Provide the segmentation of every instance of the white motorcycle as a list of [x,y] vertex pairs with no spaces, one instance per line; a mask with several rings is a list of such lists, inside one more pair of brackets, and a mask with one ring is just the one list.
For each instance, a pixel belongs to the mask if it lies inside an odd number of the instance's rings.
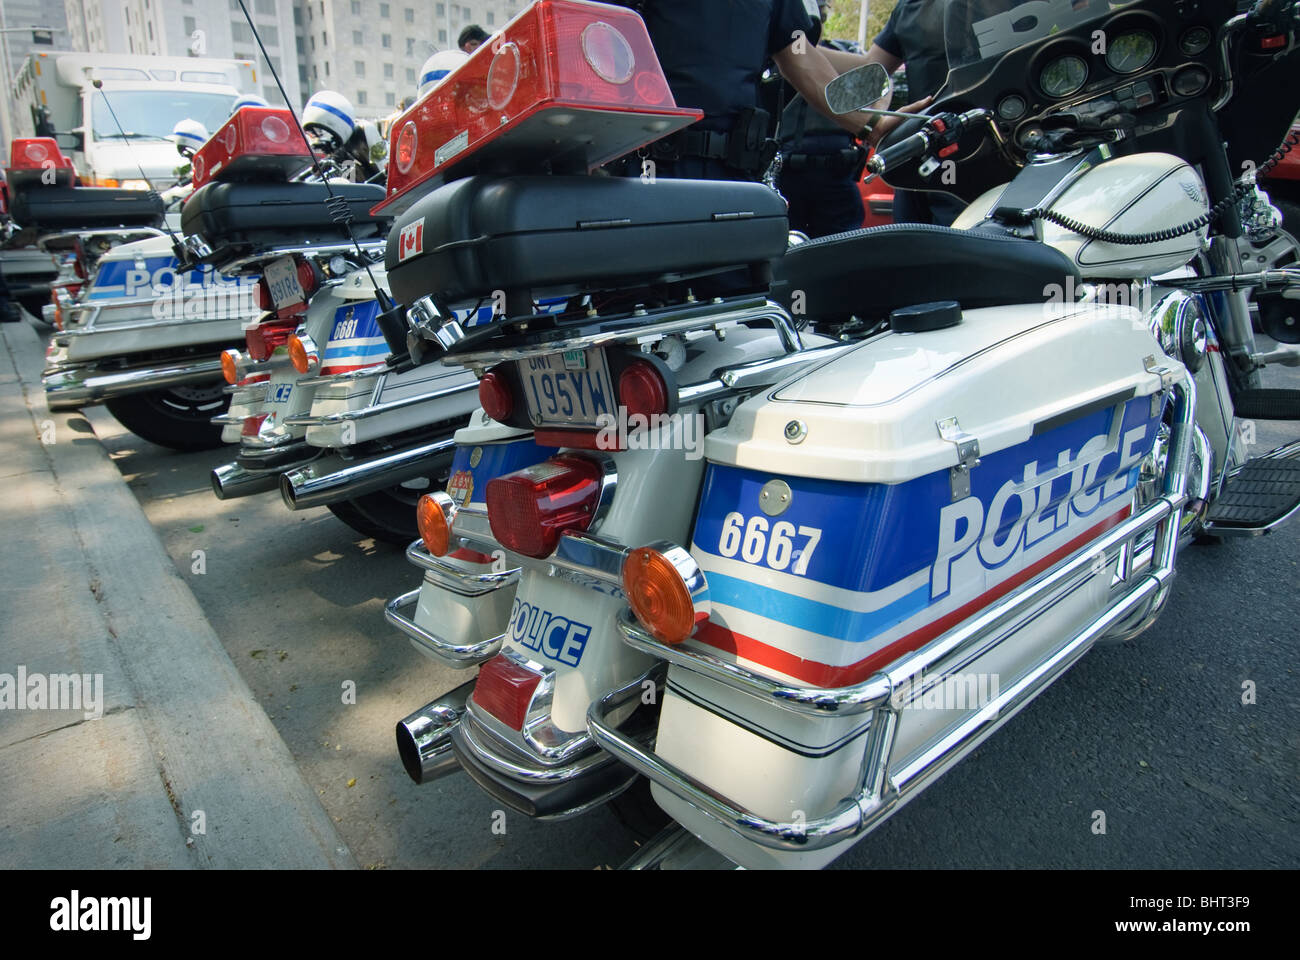
[[[447,80],[444,96],[395,122],[388,208],[400,210],[385,261],[398,309],[379,318],[394,343],[401,328],[412,362],[435,359],[475,371],[483,410],[462,430],[448,491],[423,496],[409,558],[425,572],[423,586],[388,603],[387,615],[423,653],[479,674],[397,724],[398,754],[417,783],[463,770],[498,801],[536,818],[572,817],[609,800],[646,820],[638,774],[675,825],[642,850],[633,867],[698,864],[702,849],[748,867],[818,867],[832,861],[995,731],[1096,643],[1131,638],[1149,626],[1167,602],[1178,546],[1195,533],[1265,533],[1300,509],[1300,449],[1295,445],[1244,462],[1232,428],[1233,401],[1288,412],[1292,397],[1262,396],[1249,383],[1258,364],[1293,361],[1293,351],[1260,355],[1244,342],[1232,290],[1296,288],[1294,271],[1214,272],[1153,285],[1229,242],[1244,187],[1210,170],[1211,186],[1180,156],[1131,148],[1172,116],[1201,122],[1235,79],[1227,54],[1245,22],[1224,16],[1209,30],[1172,0],[1054,5],[1051,19],[979,2],[949,8],[950,77],[928,118],[874,160],[876,171],[966,163],[968,184],[994,153],[1011,182],[985,179],[958,228],[895,225],[784,247],[784,206],[760,185],[568,176],[632,150],[679,125],[640,19],[622,9],[559,3],[532,6]],[[882,70],[867,67],[832,84],[827,97],[846,111],[877,101],[888,88]],[[499,283],[506,306],[494,323],[466,329],[451,307],[491,295]],[[539,290],[586,298],[583,307],[547,317],[531,309]],[[1082,57],[1097,29],[1128,59]],[[505,168],[522,143],[550,177]],[[779,256],[772,284],[762,265]],[[465,105],[487,100],[490,118]]]

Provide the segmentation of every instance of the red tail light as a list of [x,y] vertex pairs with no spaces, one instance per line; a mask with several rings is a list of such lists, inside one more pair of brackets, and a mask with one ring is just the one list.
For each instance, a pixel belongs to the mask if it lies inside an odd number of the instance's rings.
[[628,416],[639,414],[647,418],[652,415],[665,413],[668,408],[667,388],[662,377],[652,364],[643,360],[635,360],[624,369],[619,378],[618,391],[620,404],[626,408]]
[[416,187],[436,175],[451,177],[471,172],[465,161],[473,158],[476,164],[503,157],[517,166],[522,157],[539,166],[554,158],[582,156],[589,170],[686,126],[703,116],[699,110],[677,109],[641,17],[630,9],[564,0],[538,0],[510,21],[490,44],[482,45],[432,92],[395,120],[390,131],[390,156],[396,158],[388,173],[388,196],[373,212],[398,213],[416,197],[397,202]]
[[262,414],[249,417],[245,419],[241,431],[241,437],[258,437],[260,429],[268,414]]
[[485,412],[495,421],[507,422],[513,410],[514,400],[509,384],[503,376],[493,371],[488,371],[479,382],[479,400]]
[[273,308],[273,304],[268,285],[264,278],[260,278],[255,286],[254,293],[255,302],[258,309],[265,312],[270,312]]
[[282,324],[263,322],[247,328],[245,332],[246,345],[250,356],[255,360],[260,362],[269,359],[277,347],[285,346],[298,325],[297,319],[287,324]]
[[542,679],[540,674],[499,654],[481,665],[472,697],[473,701],[512,729],[522,730],[533,696]]
[[212,180],[243,180],[250,179],[283,180],[310,163],[311,149],[300,133],[290,110],[276,107],[244,107],[227,120],[194,155],[192,162],[192,179],[195,189]]
[[319,279],[315,268],[307,259],[299,258],[296,264],[298,279],[304,294],[308,298],[315,292],[319,285]]
[[560,455],[543,462],[490,481],[485,491],[490,525],[494,536],[507,550],[527,556],[543,558],[553,553],[563,532],[588,529],[594,518],[601,494],[604,472],[602,465],[584,456]]

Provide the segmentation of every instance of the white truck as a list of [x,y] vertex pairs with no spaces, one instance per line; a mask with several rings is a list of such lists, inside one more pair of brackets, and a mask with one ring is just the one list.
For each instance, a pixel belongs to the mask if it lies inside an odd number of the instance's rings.
[[168,139],[176,122],[190,117],[213,131],[225,121],[238,94],[258,92],[256,67],[252,61],[65,52],[30,53],[16,81],[16,99],[30,109],[16,111],[16,136],[53,136],[71,157],[83,185],[148,189],[140,171],[161,191],[174,184],[179,163],[175,147]]

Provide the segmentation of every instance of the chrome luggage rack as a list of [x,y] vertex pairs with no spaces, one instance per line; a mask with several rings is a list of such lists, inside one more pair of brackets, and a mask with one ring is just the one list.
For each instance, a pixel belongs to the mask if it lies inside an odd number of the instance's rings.
[[[658,668],[676,667],[713,680],[772,707],[805,716],[830,717],[871,714],[856,790],[825,815],[805,822],[771,820],[744,808],[616,729],[609,721],[610,715],[642,694],[640,679],[614,690],[592,704],[588,714],[588,730],[600,746],[707,817],[743,839],[770,849],[791,852],[818,850],[852,839],[870,830],[995,731],[1067,669],[1099,639],[1129,633],[1155,619],[1169,596],[1190,469],[1196,399],[1194,382],[1186,375],[1169,385],[1176,397],[1169,457],[1162,494],[1132,516],[1017,591],[859,684],[835,689],[789,686],[699,651],[660,643],[625,609],[618,626],[625,643],[664,662]],[[1001,629],[1042,601],[1076,590],[1095,574],[1099,558],[1120,564],[1106,609],[1065,641],[1044,661],[902,766],[896,766],[892,753],[901,709],[893,695],[923,677],[943,674],[998,646],[1016,632]],[[1137,539],[1154,531],[1151,565],[1138,573],[1131,564]]]

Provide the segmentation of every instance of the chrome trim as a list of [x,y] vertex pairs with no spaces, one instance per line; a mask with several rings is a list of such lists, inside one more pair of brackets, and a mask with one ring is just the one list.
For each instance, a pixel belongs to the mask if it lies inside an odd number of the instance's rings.
[[386,360],[371,366],[335,374],[319,376],[304,376],[295,383],[300,386],[324,386],[377,376],[388,371]]
[[793,353],[802,349],[801,338],[789,313],[780,305],[763,297],[731,305],[711,313],[698,304],[687,307],[676,306],[646,313],[643,325],[615,330],[609,330],[542,343],[528,344],[516,347],[495,346],[484,351],[444,356],[441,362],[448,366],[487,367],[502,361],[520,360],[629,341],[652,341],[674,333],[710,328],[716,331],[748,321],[767,319],[771,321],[781,339],[786,353]]
[[336,455],[284,473],[280,483],[282,498],[291,510],[307,509],[355,497],[401,483],[427,471],[431,461],[454,450],[456,444],[454,438],[448,437],[349,463]]
[[279,486],[279,471],[253,472],[236,463],[232,462],[213,469],[210,478],[214,494],[220,500],[228,500],[274,490]]
[[[1028,585],[996,602],[981,614],[901,658],[859,685],[830,690],[790,687],[695,651],[659,644],[624,611],[618,628],[630,646],[790,712],[818,716],[872,713],[855,792],[823,816],[802,823],[764,818],[721,796],[700,781],[615,730],[606,720],[612,712],[641,695],[639,680],[626,684],[593,703],[588,714],[588,728],[601,747],[746,841],[781,851],[819,850],[855,838],[881,823],[894,809],[984,740],[1077,660],[1095,641],[1130,622],[1136,611],[1162,607],[1171,586],[1183,505],[1186,501],[1196,394],[1194,382],[1186,375],[1171,386],[1177,398],[1163,494],[1151,504]],[[1151,567],[1120,597],[1009,688],[897,770],[891,764],[900,707],[890,701],[895,690],[940,665],[985,654],[1018,631],[995,632],[1009,621],[1094,576],[1096,556],[1109,556],[1150,529],[1156,531]]]
[[[373,405],[357,409],[322,415],[300,414],[286,418],[283,423],[288,426],[319,426],[361,420],[425,402],[431,402],[471,391],[477,391],[478,383],[470,383],[415,396]],[[301,384],[305,381],[297,381]]]
[[385,606],[385,619],[403,633],[412,641],[438,658],[456,664],[466,666],[477,664],[489,659],[498,653],[505,638],[505,634],[472,644],[455,644],[421,627],[401,611],[419,603],[420,587],[388,601]]
[[98,403],[124,395],[200,382],[211,379],[223,381],[220,360],[204,360],[188,363],[108,372],[96,374],[94,364],[57,370],[41,376],[50,411],[61,411]]
[[[224,263],[217,268],[222,274],[242,272],[246,267],[257,267],[269,261],[296,254],[304,256],[322,257],[355,253],[356,247],[351,241],[318,245],[295,245],[265,248]],[[376,262],[386,249],[387,237],[381,240],[365,240],[357,241],[363,252],[371,255],[371,263]],[[198,253],[200,259],[211,256],[212,248],[200,240],[207,249],[207,253]],[[188,246],[191,239],[199,239],[196,234],[185,237]]]
[[[589,735],[583,732],[575,742],[575,749],[562,761],[547,763],[538,758],[538,765],[533,765],[530,758],[522,756],[513,745],[507,745],[484,722],[484,711],[471,701],[460,724],[459,733],[476,758],[495,772],[512,779],[535,784],[551,784],[569,780],[593,768],[615,760],[612,756],[595,748]],[[510,750],[508,754],[491,748],[485,741],[485,733]]]
[[448,775],[461,769],[451,748],[451,732],[459,725],[477,678],[457,687],[398,722],[395,732],[399,755],[408,774],[415,783],[424,784]]
[[434,581],[435,585],[463,597],[475,597],[485,595],[503,587],[512,586],[517,583],[521,571],[518,566],[506,570],[481,573],[460,569],[442,558],[431,554],[418,538],[406,548],[405,555],[408,561],[425,571],[427,579]]

